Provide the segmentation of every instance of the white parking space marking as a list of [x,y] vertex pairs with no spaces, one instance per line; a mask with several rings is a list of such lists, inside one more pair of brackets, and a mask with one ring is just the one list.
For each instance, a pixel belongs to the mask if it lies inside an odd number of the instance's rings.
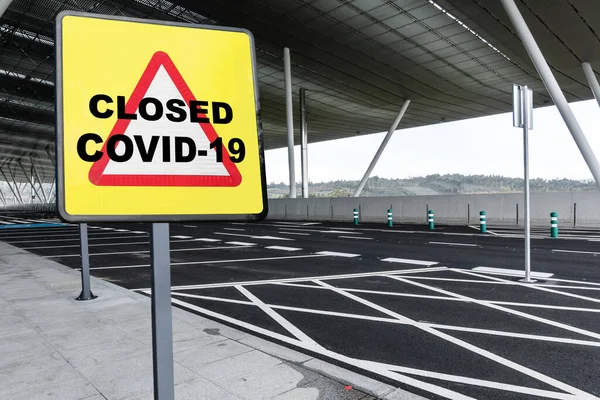
[[197,226],[193,225],[183,225],[184,227],[191,228],[197,228]]
[[442,245],[457,246],[474,247],[478,247],[480,246],[476,244],[462,243],[444,242],[427,242],[430,244]]
[[[170,252],[199,251],[202,251],[224,249],[236,249],[250,247],[252,246],[221,246],[219,247],[190,248],[174,249],[170,249]],[[150,250],[142,250],[138,251],[133,251],[110,252],[98,253],[90,253],[89,256],[104,256],[111,255],[134,254],[147,254],[151,252]],[[77,254],[57,255],[44,256],[44,258],[56,258],[75,257],[79,257],[80,255],[78,252]]]
[[298,251],[303,249],[301,248],[289,247],[281,246],[267,246],[266,249],[278,250],[287,251]]
[[197,238],[196,241],[213,242],[218,242],[222,241],[220,239],[208,238]]
[[583,254],[594,255],[600,255],[600,252],[581,251],[569,250],[557,249],[553,249],[552,252],[569,253]]
[[[69,238],[79,238],[79,233],[67,233],[53,232],[47,234],[53,237],[61,237],[66,239]],[[89,232],[89,238],[97,238],[101,237],[105,235],[114,235],[118,233],[114,232]],[[33,235],[24,235],[14,236],[15,238],[22,239],[33,239],[39,241],[43,241],[46,239],[41,238],[39,234]],[[10,237],[3,237],[4,240],[10,240]],[[127,231],[128,233],[133,235],[132,232]],[[147,233],[145,232],[142,234],[147,235]]]
[[310,234],[309,233],[293,232],[285,232],[281,231],[278,233],[283,234],[291,235],[306,236],[310,236]]
[[438,262],[420,260],[396,258],[390,257],[391,258],[386,258],[381,260],[381,261],[386,262],[398,263],[411,264],[419,265],[430,266],[438,264]]
[[[325,257],[322,255],[311,254],[313,255],[286,256],[280,257],[268,257],[245,259],[216,260],[210,261],[199,261],[183,262],[171,263],[171,266],[202,265],[205,264],[234,263],[243,262],[268,261],[274,260],[293,259],[310,258]],[[144,268],[151,267],[151,264],[141,264],[139,265],[109,266],[110,267],[92,267],[89,269],[98,270],[118,269],[139,268]]]
[[338,236],[338,238],[352,239],[363,240],[373,240],[373,238],[366,237],[354,236]]
[[[520,276],[524,276],[524,271],[522,270],[508,269],[491,267],[479,266],[471,269],[472,271],[484,273],[495,274],[499,275]],[[531,272],[531,278],[549,278],[553,276],[553,273],[538,272],[534,271],[535,272]]]
[[258,244],[254,243],[246,242],[236,241],[232,241],[230,242],[226,242],[226,244],[242,246],[255,246]]
[[321,252],[316,252],[315,254],[327,256],[338,257],[352,258],[360,256],[360,254],[346,253],[341,252],[325,251],[319,251]]
[[224,230],[239,231],[245,231],[245,229],[239,228],[223,228]]
[[[94,240],[95,241],[107,240],[124,239],[137,239],[141,237],[129,236],[115,236],[99,237],[89,236],[88,239],[90,241]],[[63,238],[59,239],[38,239],[35,241],[39,243],[50,242],[78,242],[80,241],[79,237],[71,239],[70,238],[66,239]],[[16,241],[8,240],[4,240],[10,244],[29,243],[33,240]],[[144,235],[147,236],[147,234]],[[61,246],[56,246],[59,247]]]
[[191,239],[192,237],[193,236],[179,235],[173,235],[175,236],[171,236],[171,238],[176,239]]
[[[119,246],[138,245],[149,244],[149,241],[139,241],[137,242],[128,242],[106,243],[100,243],[88,244],[89,247],[110,246]],[[47,246],[25,247],[21,247],[25,250],[52,249],[59,248],[68,248],[75,247],[79,248],[80,244],[75,244],[71,245],[59,245]],[[197,239],[185,239],[183,240],[174,240],[170,241],[171,244],[185,242],[197,241]]]
[[234,236],[245,237],[253,239],[275,240],[292,241],[295,239],[286,238],[271,236],[261,236],[255,235],[239,234],[235,233],[219,232],[213,232],[213,234],[220,235]]

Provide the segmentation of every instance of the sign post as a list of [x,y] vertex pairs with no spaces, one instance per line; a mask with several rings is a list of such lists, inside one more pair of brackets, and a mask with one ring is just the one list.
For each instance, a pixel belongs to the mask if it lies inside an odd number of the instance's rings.
[[82,290],[79,296],[75,300],[89,300],[97,298],[91,291],[90,278],[90,262],[89,257],[88,234],[87,224],[84,223],[79,224],[80,238],[80,245],[81,267]]
[[[83,257],[87,222],[152,222],[151,247],[152,269],[152,321],[155,400],[174,400],[174,388],[169,233],[169,222],[244,220],[262,220],[267,214],[266,184],[254,44],[251,33],[241,29],[70,12],[62,12],[56,19],[56,101],[57,207],[62,220],[81,224]],[[191,51],[189,43],[197,44],[200,51]],[[86,290],[84,267],[84,294]]]
[[528,283],[535,282],[531,278],[530,241],[530,204],[529,181],[529,149],[528,134],[530,129],[533,129],[533,100],[532,91],[527,86],[513,85],[513,126],[523,128],[523,143],[524,165],[524,215],[525,225],[524,229],[525,245],[525,278],[520,281]]

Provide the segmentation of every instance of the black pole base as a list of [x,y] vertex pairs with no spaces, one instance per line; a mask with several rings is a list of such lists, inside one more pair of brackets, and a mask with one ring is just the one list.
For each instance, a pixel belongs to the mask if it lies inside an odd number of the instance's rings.
[[84,295],[83,290],[78,297],[75,299],[78,301],[92,300],[97,298],[97,296],[95,296],[90,290],[90,296],[86,298]]

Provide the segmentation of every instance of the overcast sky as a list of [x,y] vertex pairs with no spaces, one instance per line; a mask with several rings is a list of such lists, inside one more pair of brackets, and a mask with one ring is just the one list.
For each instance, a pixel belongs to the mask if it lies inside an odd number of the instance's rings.
[[[523,152],[522,129],[512,128],[512,112],[493,116],[396,131],[381,157],[371,176],[391,178],[403,178],[433,174],[492,174],[516,177],[523,177]],[[555,106],[534,109],[534,130],[530,132],[530,177],[550,178],[591,179],[593,178]],[[357,180],[361,178],[385,135],[385,132],[375,134],[312,144],[308,145],[309,181],[318,182],[340,179]],[[596,155],[600,158],[600,108],[595,100],[570,104]],[[289,182],[287,148],[266,151],[266,166],[267,182]],[[296,181],[301,181],[300,149],[297,145],[295,149]],[[310,139],[310,119],[308,123]]]

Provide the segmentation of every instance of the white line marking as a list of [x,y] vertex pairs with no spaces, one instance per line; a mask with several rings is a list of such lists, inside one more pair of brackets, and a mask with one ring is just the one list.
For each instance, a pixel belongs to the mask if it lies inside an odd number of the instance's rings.
[[373,240],[373,238],[365,237],[347,236],[338,236],[338,238],[354,239],[361,240]]
[[455,246],[475,247],[479,247],[479,245],[475,244],[461,243],[443,242],[427,242],[430,244],[444,245]]
[[236,236],[245,237],[255,239],[260,239],[277,240],[292,241],[295,239],[286,238],[271,236],[261,236],[253,235],[241,234],[222,232],[213,232],[213,234],[219,235]]
[[594,298],[556,290],[520,282],[507,281],[507,280],[490,276],[486,276],[463,270],[455,269],[451,269],[461,273],[482,277],[486,277],[492,280],[509,282],[515,285],[526,287],[542,291],[561,295],[580,299],[596,303],[600,303],[600,299]]
[[346,253],[341,252],[325,251],[321,251],[314,253],[316,254],[326,256],[339,257],[352,258],[360,256],[360,254]]
[[176,239],[191,239],[192,237],[193,236],[177,235],[173,235],[175,236],[171,236],[171,238]]
[[268,306],[261,300],[245,288],[236,284],[235,288],[254,303],[258,307],[276,322],[302,342],[311,345],[319,346],[316,342],[290,322]]
[[391,372],[383,367],[376,367],[376,363],[368,362],[359,359],[351,358],[341,354],[325,349],[319,345],[310,344],[304,343],[298,340],[248,323],[243,321],[220,314],[173,298],[172,302],[194,311],[231,323],[269,337],[319,353],[350,365],[356,365],[365,370],[375,372],[378,374],[405,384],[416,387],[441,396],[454,400],[475,400],[475,399],[453,391],[427,383],[422,382],[413,378],[396,373]]
[[254,243],[246,242],[236,241],[232,241],[230,242],[226,242],[224,243],[234,245],[241,246],[255,246],[258,244]]
[[[251,285],[260,285],[276,283],[311,281],[315,279],[323,280],[338,279],[346,279],[375,276],[386,276],[392,274],[406,275],[407,274],[425,272],[432,272],[444,270],[447,270],[447,267],[436,267],[434,268],[421,268],[406,270],[393,270],[361,273],[345,274],[322,276],[317,276],[290,278],[248,281],[221,283],[194,285],[174,286],[171,290],[201,289],[205,288],[226,287],[238,285],[248,286]],[[139,289],[131,289],[134,290],[149,290],[149,288],[141,288]]]
[[311,235],[307,233],[295,232],[289,232],[279,231],[280,234],[294,235],[305,236],[309,236]]
[[572,326],[519,311],[498,305],[485,300],[480,300],[470,297],[444,290],[439,288],[426,285],[419,282],[415,282],[411,280],[402,278],[397,276],[389,276],[392,278],[408,284],[414,285],[440,293],[451,296],[464,299],[480,305],[519,316],[525,318],[573,332],[581,334],[596,339],[600,339],[600,334],[578,328]]
[[[278,257],[266,257],[262,258],[240,259],[224,260],[202,261],[181,262],[175,263],[171,263],[171,266],[200,265],[207,264],[233,263],[242,262],[264,261],[275,260],[289,259],[304,258],[311,258],[324,257],[321,255],[316,255],[311,255],[288,256]],[[152,264],[142,264],[140,265],[109,266],[107,267],[92,267],[89,269],[101,270],[114,269],[143,268],[150,267]],[[232,284],[228,284],[228,286],[233,286]]]
[[399,263],[412,264],[419,265],[430,266],[438,264],[438,262],[428,261],[419,260],[407,259],[396,258],[390,257],[392,258],[387,258],[380,260],[386,262]]
[[287,251],[297,251],[302,250],[302,248],[298,248],[281,246],[267,246],[266,249],[278,250]]
[[[219,247],[190,248],[174,249],[170,249],[170,252],[199,251],[213,250],[222,249],[236,249],[250,247],[252,246],[221,246]],[[144,250],[140,251],[129,251],[115,252],[93,253],[89,254],[89,256],[100,256],[111,255],[134,254],[146,254],[152,252],[149,250]],[[45,258],[57,258],[74,257],[78,257],[81,255],[78,253],[76,254],[62,255],[58,255],[42,256]]]
[[220,239],[206,238],[196,238],[198,239],[193,239],[197,241],[212,242],[218,242],[222,241]]
[[245,229],[239,228],[221,228],[225,230],[238,231],[245,231]]
[[177,296],[189,298],[193,298],[213,301],[229,303],[246,305],[250,305],[254,306],[254,304],[250,301],[239,300],[235,299],[221,298],[210,296],[196,295],[185,293],[181,293],[173,291],[171,293],[172,296]]
[[552,252],[571,253],[583,254],[596,255],[600,255],[600,252],[581,251],[570,250],[554,249],[553,248]]
[[[514,276],[524,276],[524,271],[522,270],[509,269],[490,267],[479,266],[471,269],[477,272],[494,274]],[[549,278],[553,276],[553,273],[537,272],[531,272],[531,277],[538,278]]]
[[197,226],[193,225],[183,225],[184,227],[191,228],[197,228]]
[[485,329],[466,327],[437,324],[428,324],[433,328],[445,330],[478,333],[497,336],[511,337],[516,337],[525,339],[563,343],[595,347],[600,347],[600,342],[596,341],[581,340],[541,335],[526,334],[514,332],[509,332]]
[[[48,233],[53,237],[59,237],[62,239],[53,239],[56,240],[68,240],[68,238],[76,238],[78,241],[79,233],[73,233],[63,234],[56,232],[52,233]],[[49,241],[49,240],[41,238],[39,234],[37,235],[22,235],[13,237],[16,239],[34,239],[37,241]],[[115,235],[115,232],[89,232],[89,239],[98,238],[104,235]],[[3,240],[10,240],[10,237],[3,237]],[[143,233],[147,235],[146,231]]]
[[410,279],[427,280],[443,281],[458,282],[462,282],[482,284],[487,284],[506,285],[510,285],[513,283],[507,282],[499,282],[489,281],[470,279],[447,278],[433,277],[426,277],[414,276]]
[[536,282],[535,286],[545,287],[557,289],[572,289],[583,290],[600,291],[600,287],[589,287],[574,286],[566,285],[546,284],[537,284]]
[[[440,338],[471,351],[475,353],[505,366],[526,375],[539,380],[564,391],[569,392],[575,395],[589,397],[587,393],[569,385],[533,370],[502,357],[464,341],[432,328],[426,324],[418,322],[390,310],[386,308],[323,282],[315,280],[314,283],[330,288],[333,291],[350,298],[362,304],[402,321],[406,321],[413,326]],[[407,281],[401,278],[395,277],[393,278],[403,281]]]
[[[149,244],[149,241],[141,241],[139,242],[129,242],[107,243],[100,243],[88,244],[88,247],[113,246],[119,246],[136,245]],[[57,245],[47,246],[25,247],[20,247],[24,250],[45,249],[68,248],[76,247],[76,248],[80,247],[80,244],[76,244],[72,245]],[[174,240],[170,241],[171,244],[175,244],[177,243],[197,241],[197,239],[186,239],[182,240]],[[107,238],[101,238],[104,239],[109,239]]]
[[346,235],[350,234],[355,235],[363,235],[363,233],[361,232],[357,232],[342,230],[321,230],[317,232],[323,233],[342,234],[346,234]]
[[[127,239],[139,239],[139,237],[125,236],[100,237],[93,237],[89,236],[89,241],[93,240],[97,241],[102,240]],[[72,239],[38,239],[35,241],[39,243],[44,242],[56,242],[79,241],[79,238]],[[30,243],[31,245],[32,239],[29,240],[19,241],[3,240],[10,244],[25,243]]]

